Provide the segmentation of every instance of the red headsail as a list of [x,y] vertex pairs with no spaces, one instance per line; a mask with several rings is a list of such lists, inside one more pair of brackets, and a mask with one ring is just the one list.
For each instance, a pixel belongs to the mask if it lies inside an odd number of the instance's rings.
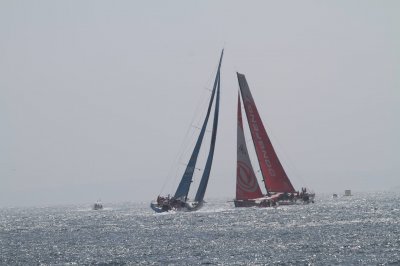
[[237,73],[238,80],[246,114],[250,130],[258,159],[266,188],[268,192],[295,192],[295,191],[279,160],[263,125],[245,77],[243,74]]
[[236,200],[242,200],[259,198],[263,196],[260,188],[254,173],[248,153],[244,135],[242,120],[241,107],[240,101],[240,97],[238,94],[238,109],[237,132],[237,171],[236,194]]

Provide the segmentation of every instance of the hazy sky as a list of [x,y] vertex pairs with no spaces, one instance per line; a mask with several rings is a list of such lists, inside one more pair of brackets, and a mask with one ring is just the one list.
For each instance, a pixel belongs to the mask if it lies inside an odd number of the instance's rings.
[[207,101],[221,50],[225,46],[225,56],[222,64],[220,120],[213,167],[206,198],[235,196],[237,72],[245,73],[260,113],[288,175],[297,189],[306,184],[317,193],[332,192],[400,189],[400,1],[228,1],[0,1],[0,206],[8,206],[81,203],[92,202],[100,198],[105,202],[128,201],[149,201],[157,196],[167,180],[163,193],[173,193],[184,169],[178,169],[176,176],[170,175],[198,105]]

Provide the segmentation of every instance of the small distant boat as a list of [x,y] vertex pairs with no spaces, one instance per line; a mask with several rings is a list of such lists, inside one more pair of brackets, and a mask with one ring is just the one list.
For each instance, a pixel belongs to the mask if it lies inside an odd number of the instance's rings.
[[337,198],[338,196],[338,195],[334,193],[332,196],[333,198]]
[[98,202],[95,202],[93,206],[93,210],[102,210],[103,208],[103,206],[101,202],[100,201],[96,201]]
[[[306,188],[302,188],[300,192],[295,190],[280,161],[276,153],[268,136],[259,114],[244,74],[237,73],[240,91],[238,95],[237,145],[236,188],[236,197],[234,200],[235,207],[250,207],[254,206],[263,207],[268,207],[278,205],[290,205],[298,203],[305,203],[314,202],[314,193],[309,192]],[[267,192],[266,196],[262,194],[260,187],[255,176],[246,145],[242,120],[241,105],[240,97],[242,100],[254,146],[263,180]]]
[[352,196],[351,191],[352,190],[345,190],[345,192],[344,196]]
[[[223,50],[222,50],[210,100],[205,118],[195,145],[185,171],[181,179],[174,196],[158,196],[156,201],[151,202],[150,206],[154,211],[158,213],[172,211],[195,211],[201,208],[204,203],[204,198],[211,170],[212,165],[217,132],[220,94],[220,71],[223,54]],[[214,115],[212,127],[210,146],[206,163],[194,200],[190,200],[188,197],[189,190],[192,183],[198,157],[206,130],[213,104],[215,97],[214,110]]]

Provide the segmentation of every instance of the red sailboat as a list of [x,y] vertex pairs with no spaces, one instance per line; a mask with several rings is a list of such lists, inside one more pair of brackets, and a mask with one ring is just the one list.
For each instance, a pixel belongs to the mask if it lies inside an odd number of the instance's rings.
[[236,198],[234,201],[236,207],[246,207],[257,206],[264,207],[273,206],[277,204],[283,205],[294,204],[299,202],[304,203],[313,202],[315,194],[308,192],[306,188],[302,188],[301,192],[296,192],[281,163],[276,153],[268,136],[259,114],[245,77],[243,74],[237,73],[238,80],[243,103],[248,123],[252,138],[267,194],[263,195],[258,183],[249,157],[244,135],[241,110],[240,95],[238,95],[238,110],[237,151],[237,175]]

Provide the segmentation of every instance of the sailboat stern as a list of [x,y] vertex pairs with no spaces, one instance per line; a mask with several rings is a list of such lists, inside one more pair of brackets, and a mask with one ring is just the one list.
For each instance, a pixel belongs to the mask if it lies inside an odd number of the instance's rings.
[[203,207],[204,203],[204,201],[196,201],[192,202],[186,202],[185,207],[186,211],[196,211]]

